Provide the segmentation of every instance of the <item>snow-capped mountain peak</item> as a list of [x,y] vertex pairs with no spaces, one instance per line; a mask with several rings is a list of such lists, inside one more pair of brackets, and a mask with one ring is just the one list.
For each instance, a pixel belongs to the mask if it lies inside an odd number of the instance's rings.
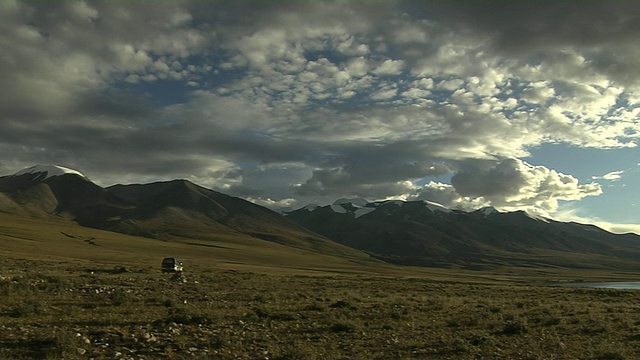
[[548,219],[541,215],[527,211],[525,211],[525,215],[530,218],[535,220],[547,223],[549,223],[549,219]]
[[[342,214],[350,214],[356,218],[360,217],[375,211],[381,207],[396,206],[401,208],[405,206],[415,206],[415,204],[419,203],[432,212],[438,212],[449,213],[453,211],[438,203],[427,201],[418,201],[408,202],[401,200],[386,200],[371,202],[363,198],[340,198],[330,205],[322,206],[315,204],[310,204],[295,211],[306,210],[309,212],[313,212],[320,209],[330,209],[332,212]],[[293,213],[287,211],[286,214]]]
[[353,213],[356,218],[366,214],[374,210],[373,204],[370,201],[363,198],[354,198],[350,199],[342,198],[335,201],[330,207],[333,212],[340,213]]
[[488,216],[495,213],[501,213],[496,208],[492,206],[487,206],[489,207],[485,207],[478,210],[479,211],[485,216]]
[[308,211],[313,211],[322,206],[315,204],[309,204],[305,206],[301,209],[304,209]]
[[424,205],[430,210],[433,211],[438,211],[448,213],[452,212],[450,211],[452,210],[438,203],[429,201],[423,200]]
[[366,215],[379,210],[385,213],[399,211],[392,208],[404,209],[407,211],[420,211],[421,208],[428,210],[436,216],[441,216],[438,214],[457,214],[474,213],[486,218],[497,219],[504,219],[503,215],[515,214],[520,213],[530,219],[547,223],[551,221],[545,217],[538,214],[526,211],[519,211],[511,212],[498,209],[492,206],[485,207],[474,210],[451,209],[439,203],[425,200],[408,201],[400,200],[384,200],[371,202],[362,198],[341,198],[328,205],[310,204],[296,210],[283,212],[286,216],[302,210],[309,213],[328,210],[334,213],[342,214],[356,218]]
[[370,203],[370,201],[363,198],[355,198],[349,199],[345,198],[341,198],[337,200],[332,204],[334,205],[351,204],[356,207],[363,207]]
[[68,168],[60,166],[54,165],[38,165],[21,170],[12,176],[18,176],[26,174],[45,174],[39,176],[45,176],[42,178],[37,178],[40,180],[44,180],[55,176],[59,176],[67,174],[71,174],[80,176],[86,178],[81,172]]

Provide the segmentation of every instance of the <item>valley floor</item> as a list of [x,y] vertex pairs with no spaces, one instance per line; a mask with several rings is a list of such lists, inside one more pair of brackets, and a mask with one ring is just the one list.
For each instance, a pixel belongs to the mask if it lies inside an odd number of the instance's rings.
[[[0,359],[277,359],[281,360],[362,359],[640,359],[640,291],[549,286],[569,281],[639,280],[638,272],[568,270],[533,267],[519,268],[495,268],[490,271],[465,271],[458,269],[432,269],[391,266],[362,256],[336,257],[263,242],[242,242],[236,238],[207,240],[161,241],[84,228],[66,221],[27,219],[0,214]],[[171,275],[160,273],[159,265],[163,256],[175,256],[185,261],[185,281],[171,281]]]
[[211,268],[185,271],[186,282],[170,280],[171,276],[145,265],[112,266],[71,261],[53,261],[5,258],[0,267],[0,358],[129,359],[191,358],[200,359],[582,359],[640,359],[640,291],[613,290],[435,280],[427,278],[391,277],[346,274],[320,275],[270,274]]

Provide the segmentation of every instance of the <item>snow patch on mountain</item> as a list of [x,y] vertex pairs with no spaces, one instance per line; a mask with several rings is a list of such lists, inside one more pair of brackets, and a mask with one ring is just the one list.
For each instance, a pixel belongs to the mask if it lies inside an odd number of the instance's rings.
[[452,210],[438,203],[427,201],[423,201],[423,202],[428,209],[432,211],[439,211],[447,213],[450,213],[451,211]]
[[375,210],[375,203],[372,203],[365,199],[361,198],[354,198],[350,199],[342,198],[337,200],[330,206],[331,210],[337,213],[353,213],[356,218],[360,217],[371,212]]
[[[337,200],[328,207],[334,212],[343,214],[352,213],[356,218],[370,213],[385,205],[391,205],[401,207],[405,206],[407,202],[400,200],[389,200],[374,202],[369,202],[368,200],[361,198],[354,198],[350,199],[342,198]],[[450,213],[452,210],[438,203],[426,201],[421,201],[422,204],[429,210],[433,212],[439,211],[440,212]],[[314,211],[322,207],[315,205],[308,205],[299,210],[302,210]]]
[[[467,211],[459,209],[450,209],[438,203],[425,200],[414,201],[392,200],[386,200],[370,202],[362,198],[340,198],[330,205],[321,206],[316,204],[309,204],[297,210],[305,210],[312,212],[322,209],[329,209],[335,213],[344,214],[352,214],[356,218],[366,215],[382,208],[386,208],[389,206],[396,206],[402,208],[407,207],[415,209],[417,205],[421,204],[428,210],[434,213],[438,212],[447,213],[475,213],[485,217],[508,214],[509,212],[499,210],[492,206],[490,206],[471,211]],[[550,223],[550,220],[538,214],[525,211],[519,211],[525,216],[533,220]],[[283,213],[286,215],[294,211],[288,211]]]
[[320,205],[314,204],[309,204],[300,209],[303,209],[309,211],[313,211],[321,207]]
[[334,205],[330,205],[331,210],[337,213],[347,213],[347,209],[344,207],[340,205],[338,205],[332,204]]
[[357,218],[364,215],[376,210],[376,208],[374,207],[361,207],[363,208],[358,208],[358,209],[354,211],[355,217]]
[[487,207],[485,207],[478,210],[479,211],[485,216],[488,216],[495,213],[501,213],[497,209],[491,206]]
[[[26,174],[45,174],[39,176],[37,180],[45,180],[52,177],[64,175],[69,174],[77,175],[86,178],[81,172],[68,168],[60,166],[54,165],[37,165],[22,170],[14,174],[14,176],[18,176]],[[44,176],[44,179],[39,177]]]
[[534,220],[541,221],[547,223],[551,222],[546,218],[537,214],[532,213],[525,211],[525,215],[530,218]]
[[366,206],[371,202],[363,198],[354,198],[350,199],[344,198],[340,198],[333,203],[333,205],[336,205],[351,204],[356,207],[364,207]]

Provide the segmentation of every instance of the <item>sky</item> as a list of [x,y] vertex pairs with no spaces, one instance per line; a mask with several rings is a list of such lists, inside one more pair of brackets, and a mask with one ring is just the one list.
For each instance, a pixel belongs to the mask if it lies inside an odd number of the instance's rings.
[[58,165],[76,169],[101,186],[182,179],[272,208],[298,208],[311,203],[325,205],[339,198],[426,200],[466,211],[489,206],[505,211],[523,210],[558,220],[593,223],[613,232],[640,231],[640,46],[640,2],[624,1],[556,2],[496,1],[487,2],[405,1],[1,1],[0,9],[0,174],[8,175],[34,165]]

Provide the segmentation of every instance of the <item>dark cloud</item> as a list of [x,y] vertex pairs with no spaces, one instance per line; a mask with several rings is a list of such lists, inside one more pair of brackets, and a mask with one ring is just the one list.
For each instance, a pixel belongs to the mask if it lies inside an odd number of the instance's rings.
[[104,92],[99,92],[80,94],[74,110],[87,116],[96,117],[106,116],[115,120],[120,119],[125,119],[129,120],[138,119],[150,119],[160,115],[152,105],[148,96],[136,96],[120,90],[110,89]]
[[522,66],[531,60],[535,61],[556,51],[572,51],[583,52],[591,70],[603,73],[621,83],[638,85],[637,77],[632,73],[640,66],[635,45],[640,34],[640,4],[632,1],[620,1],[616,2],[596,1],[581,2],[573,1],[542,2],[526,1],[454,2],[439,2],[435,1],[409,5],[413,16],[430,18],[453,31],[462,32],[481,41],[487,43],[495,50],[510,57],[523,58]]
[[527,179],[521,170],[521,162],[515,159],[506,159],[500,162],[490,161],[467,161],[460,165],[461,169],[451,178],[452,185],[461,196],[478,197],[489,197],[496,196],[505,197],[517,195],[524,186],[529,184]]
[[640,5],[634,2],[624,1],[614,3],[601,1],[578,2],[566,1],[553,2],[511,1],[467,2],[426,2],[419,6],[412,5],[413,14],[419,14],[455,28],[460,28],[471,33],[479,33],[490,37],[497,48],[511,52],[530,52],[542,48],[551,48],[559,46],[593,47],[595,46],[634,42],[640,31],[640,26],[637,20],[640,16]]
[[362,194],[364,190],[368,196],[374,196],[375,192],[385,188],[396,191],[401,188],[406,191],[406,185],[397,185],[404,181],[438,176],[448,173],[449,169],[441,162],[436,159],[424,158],[425,144],[421,141],[399,141],[389,144],[365,144],[357,142],[343,142],[335,144],[325,144],[321,147],[328,153],[319,164],[323,169],[313,171],[313,176],[307,181],[296,188],[297,193],[304,196],[321,195],[343,191],[348,194]]
[[508,207],[518,207],[537,206],[546,211],[553,212],[557,210],[557,200],[578,200],[587,196],[601,195],[602,191],[600,185],[594,183],[586,184],[580,184],[577,178],[551,170],[543,166],[534,166],[516,158],[507,158],[496,161],[464,161],[458,164],[459,168],[451,180],[451,184],[456,193],[463,197],[472,198],[483,198],[495,206]]

